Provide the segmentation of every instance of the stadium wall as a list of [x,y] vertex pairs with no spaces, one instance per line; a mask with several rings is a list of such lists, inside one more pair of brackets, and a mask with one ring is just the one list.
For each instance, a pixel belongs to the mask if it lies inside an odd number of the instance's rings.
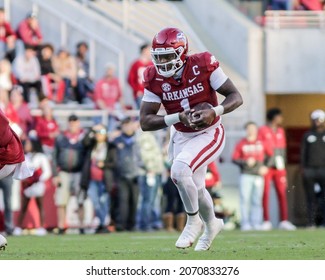
[[325,54],[324,50],[325,42],[325,29],[319,28],[298,28],[296,29],[265,29],[265,64],[266,68],[265,75],[265,89],[267,93],[282,94],[294,93],[298,94],[313,93],[325,93]]

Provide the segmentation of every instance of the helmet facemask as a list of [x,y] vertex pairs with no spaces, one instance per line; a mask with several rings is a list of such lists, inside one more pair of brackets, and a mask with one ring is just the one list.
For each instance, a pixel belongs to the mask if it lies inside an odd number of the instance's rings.
[[184,48],[181,46],[176,49],[172,48],[173,47],[165,48],[159,48],[151,49],[151,52],[152,60],[155,66],[157,71],[161,76],[166,77],[166,78],[171,77],[184,65],[184,60],[183,62],[182,57],[184,52]]

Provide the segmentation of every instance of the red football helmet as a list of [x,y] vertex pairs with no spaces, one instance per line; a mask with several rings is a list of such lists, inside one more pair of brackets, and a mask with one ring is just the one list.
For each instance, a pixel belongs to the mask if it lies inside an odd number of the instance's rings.
[[184,64],[188,50],[188,40],[184,33],[180,30],[176,28],[165,28],[156,34],[154,38],[153,37],[151,52],[152,59],[158,73],[165,77],[170,77],[174,75]]

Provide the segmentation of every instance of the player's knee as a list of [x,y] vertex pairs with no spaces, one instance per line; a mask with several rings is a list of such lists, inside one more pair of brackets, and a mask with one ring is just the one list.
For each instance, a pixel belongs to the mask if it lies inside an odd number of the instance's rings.
[[193,175],[192,171],[189,166],[185,163],[180,161],[174,161],[171,167],[171,177],[173,181],[176,185],[182,184],[184,180],[188,179],[190,177]]

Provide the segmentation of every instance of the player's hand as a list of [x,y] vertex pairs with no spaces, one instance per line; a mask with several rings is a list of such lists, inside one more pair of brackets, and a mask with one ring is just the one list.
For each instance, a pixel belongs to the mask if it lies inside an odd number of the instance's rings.
[[191,114],[195,111],[192,109],[187,109],[189,110],[185,110],[179,113],[179,118],[180,120],[185,126],[190,127],[191,127]]
[[190,117],[191,122],[190,126],[194,129],[201,129],[210,126],[215,119],[216,115],[213,109],[205,109],[203,110],[196,111],[191,114],[191,119]]

